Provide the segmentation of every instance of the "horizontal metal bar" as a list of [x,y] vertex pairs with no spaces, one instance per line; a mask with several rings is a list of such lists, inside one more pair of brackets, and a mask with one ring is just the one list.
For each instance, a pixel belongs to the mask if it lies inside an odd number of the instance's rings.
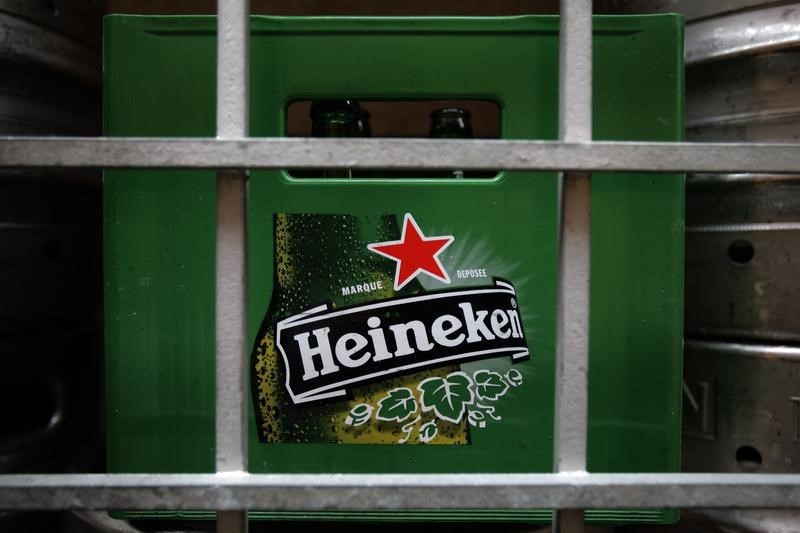
[[723,507],[778,508],[800,507],[800,474],[589,474],[569,473],[547,474],[296,474],[288,475],[224,473],[220,474],[41,474],[0,476],[0,509],[52,510],[59,509],[112,509],[235,510],[250,509],[273,510],[444,509],[597,508],[674,508]]
[[260,138],[235,140],[171,138],[72,138],[0,137],[0,166],[17,167],[178,168],[280,168],[295,167],[318,168],[439,168],[589,171],[722,172],[800,173],[800,144],[608,142],[503,141],[497,140]]

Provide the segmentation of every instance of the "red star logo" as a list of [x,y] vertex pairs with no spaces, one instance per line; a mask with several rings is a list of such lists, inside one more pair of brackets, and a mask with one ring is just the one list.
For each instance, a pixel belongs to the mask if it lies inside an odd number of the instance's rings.
[[369,250],[389,258],[397,262],[394,283],[394,290],[399,290],[419,274],[423,272],[445,283],[450,283],[450,279],[443,267],[438,257],[441,252],[454,241],[454,236],[447,236],[425,237],[411,214],[407,213],[404,218],[403,230],[400,240],[376,243],[372,243],[367,246]]

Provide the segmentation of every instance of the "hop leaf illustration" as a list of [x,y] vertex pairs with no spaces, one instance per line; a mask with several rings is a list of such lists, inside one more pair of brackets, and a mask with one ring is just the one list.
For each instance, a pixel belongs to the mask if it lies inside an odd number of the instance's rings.
[[370,418],[374,408],[368,404],[362,403],[353,407],[345,420],[345,424],[352,426],[359,426],[365,424]]
[[486,370],[478,370],[473,375],[477,397],[481,400],[495,401],[507,392],[509,385],[504,381],[499,373]]
[[438,428],[434,420],[433,420],[421,426],[419,432],[419,440],[423,443],[427,443],[431,441],[435,438],[438,433]]
[[418,410],[417,402],[411,389],[403,387],[390,390],[388,394],[378,402],[378,409],[376,417],[378,420],[403,422]]
[[506,378],[509,384],[513,387],[517,387],[521,385],[523,381],[523,377],[519,370],[511,368],[506,374]]
[[472,383],[468,375],[463,372],[453,372],[445,378],[439,377],[428,377],[418,384],[417,388],[421,393],[420,403],[423,411],[433,410],[438,418],[455,423],[460,422],[466,410],[466,405],[473,403],[473,394],[470,387]]

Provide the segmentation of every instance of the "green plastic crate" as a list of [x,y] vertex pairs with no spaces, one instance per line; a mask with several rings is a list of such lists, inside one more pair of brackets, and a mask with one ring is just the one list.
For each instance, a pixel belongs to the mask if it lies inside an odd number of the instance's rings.
[[[251,171],[248,202],[249,343],[267,355],[253,354],[249,462],[251,472],[552,472],[552,456],[557,245],[556,174],[521,171],[501,172],[493,179],[295,179],[283,171]],[[105,276],[109,472],[212,472],[214,468],[214,302],[215,172],[188,170],[117,170],[105,172]],[[483,99],[499,104],[503,139],[557,139],[558,20],[557,16],[414,18],[298,18],[253,16],[251,24],[251,135],[285,136],[287,105],[296,100],[344,97],[360,100]],[[599,173],[593,175],[588,469],[592,472],[676,472],[679,468],[681,401],[684,176]],[[105,131],[110,136],[215,136],[215,19],[211,17],[149,17],[113,15],[105,20]],[[679,16],[594,17],[594,139],[676,141],[683,135],[683,22]],[[488,332],[511,333],[506,345],[484,333],[466,360],[451,359],[461,348],[444,345],[468,331],[466,324],[427,345],[411,334],[414,361],[439,361],[435,370],[397,370],[399,348],[380,361],[364,357],[364,349],[334,358],[326,383],[346,375],[357,380],[338,388],[351,396],[318,401],[321,375],[302,381],[296,361],[289,369],[294,396],[312,400],[294,405],[284,386],[286,372],[278,349],[296,354],[299,330],[284,322],[280,348],[274,347],[276,323],[322,303],[359,319],[345,325],[365,337],[363,307],[392,298],[379,317],[407,325],[419,313],[451,313],[465,297],[477,312],[481,305],[500,307],[511,322],[494,329],[487,313]],[[408,213],[426,237],[453,237],[438,257],[449,284],[424,271],[397,289],[395,261],[370,250],[368,244],[398,240]],[[291,519],[549,521],[550,510],[441,511],[408,512],[251,512],[252,517]],[[677,512],[660,510],[588,510],[589,523],[671,522]],[[211,517],[210,513],[131,512],[124,516]],[[345,295],[344,288],[381,280],[382,289]],[[365,384],[368,368],[390,369],[384,380]],[[323,370],[322,356],[305,353],[315,370]],[[520,332],[513,327],[512,304],[520,319]],[[437,395],[435,384],[452,394]]]

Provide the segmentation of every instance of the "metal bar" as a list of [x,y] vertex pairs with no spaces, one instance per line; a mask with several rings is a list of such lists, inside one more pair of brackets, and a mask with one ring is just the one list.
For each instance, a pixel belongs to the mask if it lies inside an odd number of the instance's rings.
[[560,10],[559,69],[559,137],[566,142],[583,142],[590,141],[592,137],[592,0],[561,0]]
[[559,252],[559,273],[556,357],[554,450],[554,466],[556,472],[577,471],[586,471],[586,442],[588,423],[588,368],[589,346],[590,214],[591,190],[588,175],[572,175],[564,176],[563,189],[564,205],[561,224],[561,244]]
[[[222,171],[218,172],[217,185],[216,295],[216,346],[217,358],[216,381],[216,471],[247,471],[246,380],[246,281],[245,277],[246,245],[245,213],[246,177],[242,170]],[[248,65],[249,9],[247,0],[220,1],[218,5],[217,128],[219,138],[244,138],[248,133],[247,76]]]
[[550,474],[282,474],[234,474],[37,474],[0,476],[0,509],[52,510],[61,509],[125,509],[136,510],[169,509],[223,510],[262,509],[266,510],[409,509],[640,508],[711,508],[740,507],[763,508],[800,507],[800,474],[586,474],[572,473]]
[[551,170],[639,172],[703,172],[736,173],[752,172],[800,174],[800,151],[797,144],[699,143],[623,142],[600,141],[588,142],[461,140],[267,138],[240,140],[153,138],[142,139],[120,138],[68,138],[0,137],[0,167],[46,168],[51,167],[126,168],[283,168],[292,167],[319,168],[424,168],[437,169],[458,167],[468,169]]
[[232,139],[248,137],[249,103],[249,0],[218,0],[217,81],[217,134],[219,138]]
[[[555,361],[554,450],[554,471],[559,472],[584,472],[586,468],[588,417],[589,301],[591,183],[590,173],[567,173],[559,175],[559,263]],[[559,75],[559,136],[561,141],[584,143],[592,140],[592,0],[560,0]],[[553,532],[578,533],[585,531],[584,514],[581,509],[561,510],[556,511]]]
[[216,286],[216,471],[221,472],[241,472],[247,470],[247,432],[246,401],[248,386],[247,374],[246,317],[246,279],[245,180],[241,171],[220,171],[217,180]]
[[[216,322],[216,472],[245,472],[247,468],[247,410],[246,401],[248,386],[247,373],[246,286],[246,174],[242,168],[238,170],[219,170],[217,177],[216,293],[215,315]],[[217,135],[219,139],[241,139],[248,136],[249,103],[249,0],[219,0],[217,6]],[[217,531],[221,533],[247,533],[247,516],[244,510],[217,513]]]

